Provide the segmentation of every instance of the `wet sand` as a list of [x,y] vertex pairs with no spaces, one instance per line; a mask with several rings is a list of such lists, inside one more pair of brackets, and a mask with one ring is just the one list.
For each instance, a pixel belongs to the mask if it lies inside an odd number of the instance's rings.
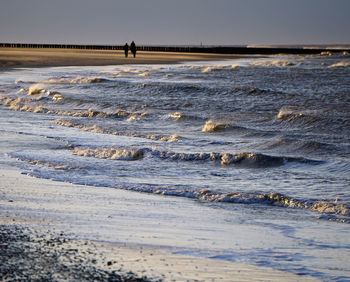
[[7,48],[0,48],[0,69],[18,67],[40,67],[63,66],[90,66],[109,65],[132,64],[160,64],[177,63],[185,61],[202,61],[228,59],[239,58],[243,56],[233,55],[208,54],[186,53],[158,52],[137,52],[136,59],[130,54],[126,59],[123,51],[117,50],[93,50],[57,49]]
[[[90,280],[109,281],[218,281],[312,281],[312,278],[275,270],[265,267],[253,266],[216,259],[202,258],[176,253],[176,249],[172,250],[161,246],[133,243],[126,243],[122,238],[118,238],[113,230],[113,240],[103,241],[91,235],[79,236],[66,226],[78,226],[73,228],[91,230],[94,234],[96,227],[95,208],[101,209],[105,204],[105,198],[107,194],[115,209],[125,212],[125,196],[136,204],[138,209],[142,209],[140,198],[155,197],[150,195],[142,195],[133,192],[99,188],[56,182],[49,180],[33,178],[22,174],[16,169],[0,165],[0,248],[2,254],[0,264],[0,276],[9,280],[16,279],[27,279],[92,281]],[[128,236],[137,237],[141,231],[129,224],[131,219],[127,216],[123,222],[122,216],[112,228],[124,229]],[[159,213],[167,213],[172,212],[175,217],[176,210],[157,207]],[[110,219],[108,210],[104,210],[104,224],[108,227]],[[152,227],[152,234],[157,235],[160,229]],[[126,206],[132,209],[127,202]],[[139,221],[138,217],[132,220]],[[145,205],[149,205],[145,199]]]

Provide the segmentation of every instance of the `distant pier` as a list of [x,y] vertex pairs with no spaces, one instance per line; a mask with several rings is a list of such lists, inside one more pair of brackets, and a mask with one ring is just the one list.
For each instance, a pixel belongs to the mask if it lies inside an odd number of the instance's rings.
[[[331,52],[335,53],[339,52],[350,51],[348,48],[341,49],[335,48],[322,48],[284,47],[261,47],[239,46],[161,46],[141,45],[136,47],[138,51],[163,52],[195,53],[231,54],[246,55],[262,54],[264,55],[287,54],[319,54],[323,52]],[[24,43],[0,43],[0,47],[7,48],[49,48],[72,49],[99,50],[123,50],[123,45],[89,45],[67,44],[46,44]]]

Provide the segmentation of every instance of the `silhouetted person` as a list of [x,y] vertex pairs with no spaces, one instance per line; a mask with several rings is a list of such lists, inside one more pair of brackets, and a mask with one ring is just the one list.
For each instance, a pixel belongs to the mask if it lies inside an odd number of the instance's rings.
[[135,59],[136,55],[136,46],[133,40],[130,46],[130,50],[134,57]]
[[125,57],[129,57],[128,56],[129,47],[127,43],[126,43],[123,48],[125,53]]

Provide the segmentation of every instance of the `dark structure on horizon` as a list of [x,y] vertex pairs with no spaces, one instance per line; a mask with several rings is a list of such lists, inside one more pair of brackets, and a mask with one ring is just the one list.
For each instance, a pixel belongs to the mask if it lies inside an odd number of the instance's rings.
[[[229,54],[249,55],[258,54],[268,55],[281,54],[319,54],[323,52],[339,52],[350,51],[350,48],[339,49],[337,48],[316,48],[290,47],[260,47],[238,46],[157,46],[146,45],[142,46],[137,46],[137,51],[172,52],[197,53]],[[124,50],[124,45],[89,45],[67,44],[46,44],[24,43],[0,43],[0,47],[15,48],[53,48],[76,49],[99,50]]]

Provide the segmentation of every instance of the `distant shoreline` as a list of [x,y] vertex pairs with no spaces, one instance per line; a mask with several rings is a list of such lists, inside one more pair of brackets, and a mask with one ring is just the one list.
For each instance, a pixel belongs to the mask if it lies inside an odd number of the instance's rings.
[[100,50],[60,48],[27,48],[5,47],[0,47],[0,70],[4,70],[12,68],[33,67],[46,67],[69,66],[94,66],[111,65],[134,64],[170,64],[188,61],[214,61],[228,59],[234,59],[247,57],[243,55],[192,53],[164,52],[138,51],[135,59],[130,55],[126,58],[123,50]]
[[341,53],[345,52],[349,53],[350,49],[314,49],[310,47],[297,48],[255,47],[232,47],[226,46],[218,47],[178,46],[172,47],[168,46],[138,46],[137,56],[134,58],[130,55],[126,58],[121,46],[85,45],[61,45],[39,44],[6,44],[11,46],[4,46],[4,43],[0,43],[0,70],[4,70],[12,68],[33,67],[83,66],[121,65],[124,64],[171,64],[189,61],[216,61],[228,59],[234,59],[256,57],[262,57],[270,55],[278,55],[282,54],[287,55],[303,55]]
[[[214,45],[175,45],[143,45],[137,46],[137,51],[162,52],[191,53],[231,54],[234,55],[263,55],[286,54],[318,54],[326,51],[333,52],[339,52],[350,51],[350,45],[346,44],[315,45],[312,45],[244,45],[240,46]],[[27,43],[0,43],[0,48],[24,48],[59,49],[70,49],[93,50],[123,50],[123,45],[110,45],[62,44],[49,44]]]

